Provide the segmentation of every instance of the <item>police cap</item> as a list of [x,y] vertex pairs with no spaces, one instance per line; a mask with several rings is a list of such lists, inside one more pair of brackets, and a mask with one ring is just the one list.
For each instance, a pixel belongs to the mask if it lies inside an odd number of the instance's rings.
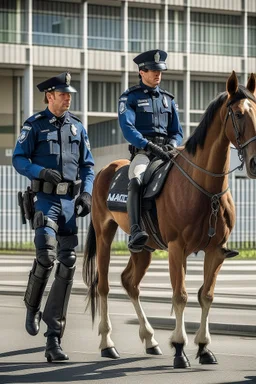
[[138,66],[139,70],[143,70],[145,69],[150,70],[154,70],[163,71],[167,70],[167,66],[165,62],[165,61],[167,57],[167,53],[164,51],[156,49],[157,50],[152,50],[142,53],[134,58],[133,60]]
[[73,93],[77,92],[75,88],[70,85],[71,77],[71,76],[69,72],[64,72],[41,83],[37,85],[37,89],[38,88],[40,92],[48,92],[55,91],[67,93]]

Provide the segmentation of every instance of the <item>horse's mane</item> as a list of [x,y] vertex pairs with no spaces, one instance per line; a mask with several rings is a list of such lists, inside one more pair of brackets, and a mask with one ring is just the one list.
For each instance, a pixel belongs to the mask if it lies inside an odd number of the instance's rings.
[[[209,125],[212,123],[214,116],[216,112],[222,105],[226,99],[227,99],[228,95],[227,91],[226,91],[219,94],[209,105],[205,111],[200,122],[198,126],[192,134],[185,143],[185,147],[188,152],[194,155],[196,152],[197,146],[203,148]],[[253,95],[243,86],[240,84],[238,90],[234,96],[230,101],[231,104],[240,99],[247,98],[253,99]]]

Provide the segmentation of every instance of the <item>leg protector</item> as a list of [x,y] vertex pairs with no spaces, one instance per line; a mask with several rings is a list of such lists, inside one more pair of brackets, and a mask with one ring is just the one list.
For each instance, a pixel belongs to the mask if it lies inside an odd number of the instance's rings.
[[43,314],[43,319],[49,328],[45,334],[46,337],[52,336],[56,336],[60,339],[63,335],[65,329],[66,321],[67,309],[72,287],[73,282],[73,278],[75,270],[75,266],[71,267],[67,267],[62,263],[58,263],[56,269],[55,279],[52,285],[45,307]]
[[75,248],[78,244],[78,238],[76,234],[71,234],[73,235],[63,236],[57,235],[58,246],[57,247],[57,258],[59,262],[65,264],[65,266],[70,267],[71,267],[75,264],[76,260],[76,255]]
[[48,280],[53,267],[53,265],[49,266],[50,267],[45,267],[35,260],[34,259],[34,263],[30,272],[28,283],[24,298],[25,304],[27,308],[33,312],[39,311],[43,294]]
[[24,298],[25,304],[27,308],[27,313],[26,318],[25,327],[27,331],[30,335],[35,336],[39,332],[41,316],[40,307],[43,294],[49,277],[53,266],[47,268],[41,265],[35,260],[30,274],[26,292]]
[[141,208],[141,181],[137,178],[132,178],[129,183],[128,188],[127,210],[128,212],[130,224],[131,231],[131,235],[129,239],[128,247],[131,252],[140,252],[143,248],[148,239],[148,234],[140,228]]

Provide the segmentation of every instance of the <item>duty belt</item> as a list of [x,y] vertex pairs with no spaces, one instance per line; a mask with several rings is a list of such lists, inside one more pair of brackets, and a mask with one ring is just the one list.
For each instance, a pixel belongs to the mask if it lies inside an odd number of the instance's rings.
[[31,183],[31,187],[32,191],[36,193],[39,192],[43,192],[47,194],[54,194],[64,196],[68,194],[70,196],[74,198],[80,191],[81,186],[82,182],[81,180],[78,180],[70,182],[62,182],[57,184],[56,186],[49,182],[43,181],[44,180],[33,179]]
[[156,137],[145,136],[145,138],[153,143],[158,145],[161,146],[165,144],[166,144],[166,143],[168,139],[168,137],[166,136],[154,136]]

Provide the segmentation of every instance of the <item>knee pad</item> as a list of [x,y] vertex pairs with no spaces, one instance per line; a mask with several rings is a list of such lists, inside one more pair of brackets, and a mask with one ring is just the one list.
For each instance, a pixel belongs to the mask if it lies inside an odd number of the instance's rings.
[[75,248],[78,244],[78,239],[77,235],[71,235],[69,236],[57,236],[58,245],[57,250],[58,257],[57,255],[58,260],[66,266],[71,267],[75,264],[76,260],[76,255]]
[[47,267],[51,266],[54,262],[56,259],[56,250],[57,242],[56,238],[47,234],[41,233],[37,231],[35,237],[34,241],[36,249],[36,256],[37,260],[42,266]]

